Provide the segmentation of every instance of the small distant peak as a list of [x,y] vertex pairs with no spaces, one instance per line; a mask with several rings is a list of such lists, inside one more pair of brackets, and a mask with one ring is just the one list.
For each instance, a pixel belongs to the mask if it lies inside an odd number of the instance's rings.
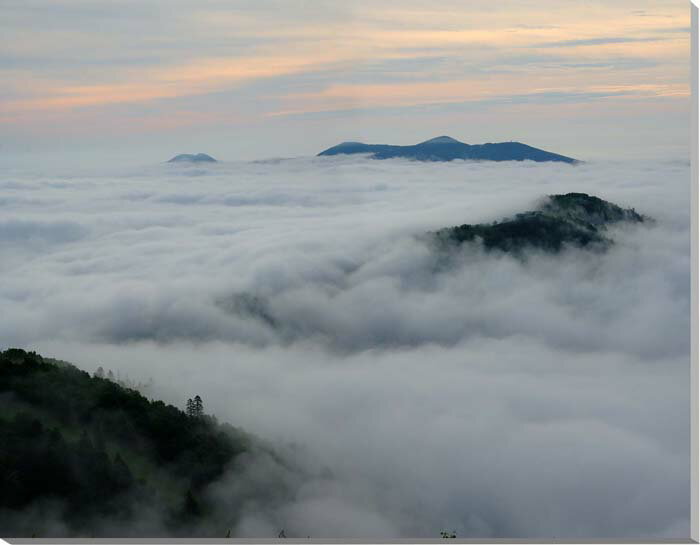
[[443,135],[423,142],[420,144],[460,144],[463,143],[451,137]]
[[167,162],[217,162],[217,160],[210,156],[204,153],[198,153],[196,154],[181,154],[174,157]]

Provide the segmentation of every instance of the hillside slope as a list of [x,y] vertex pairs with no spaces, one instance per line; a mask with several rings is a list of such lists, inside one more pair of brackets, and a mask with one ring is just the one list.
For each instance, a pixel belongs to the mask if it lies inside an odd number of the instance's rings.
[[[136,391],[123,387],[112,380],[91,376],[69,364],[43,358],[35,353],[11,348],[0,354],[0,534],[4,536],[111,535],[128,535],[135,531],[141,536],[153,532],[159,535],[191,535],[191,528],[206,522],[210,509],[203,490],[220,477],[242,453],[254,453],[255,445],[250,436],[201,412],[190,415],[161,401],[150,401]],[[138,519],[143,524],[146,512],[151,520],[144,528],[135,530],[131,527]]]

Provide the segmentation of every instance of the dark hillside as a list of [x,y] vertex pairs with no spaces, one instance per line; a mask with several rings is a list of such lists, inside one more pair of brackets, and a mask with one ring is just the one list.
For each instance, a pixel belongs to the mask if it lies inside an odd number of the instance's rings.
[[481,244],[486,251],[497,250],[518,254],[528,248],[532,248],[555,253],[566,247],[605,249],[614,242],[607,234],[607,226],[620,222],[639,223],[651,220],[639,214],[633,209],[625,209],[596,197],[581,193],[570,193],[563,195],[552,195],[536,210],[520,213],[511,218],[489,224],[468,224],[442,229],[435,233],[435,238],[441,246],[452,246],[470,242]]
[[23,511],[57,504],[70,535],[98,535],[104,519],[127,521],[142,509],[157,510],[168,534],[176,534],[193,520],[207,516],[207,505],[200,500],[200,491],[217,478],[238,455],[251,449],[251,439],[245,434],[202,413],[191,415],[161,401],[150,401],[136,391],[123,387],[109,379],[94,377],[70,365],[51,363],[35,353],[11,348],[0,354],[0,530],[4,536],[30,535],[39,530],[25,527],[18,516]]

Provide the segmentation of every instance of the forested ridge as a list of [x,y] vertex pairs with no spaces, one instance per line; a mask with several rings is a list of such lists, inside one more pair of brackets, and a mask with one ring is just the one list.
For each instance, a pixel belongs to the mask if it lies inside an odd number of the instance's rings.
[[536,210],[519,213],[513,217],[487,224],[467,224],[441,229],[435,233],[435,238],[441,246],[452,246],[470,242],[479,242],[486,251],[495,250],[519,254],[526,249],[536,249],[552,253],[556,253],[568,246],[581,248],[585,247],[604,250],[613,245],[613,240],[607,233],[607,227],[621,222],[636,223],[651,222],[651,218],[641,215],[633,209],[625,209],[615,204],[584,193],[569,193],[548,196]]
[[151,401],[136,391],[107,378],[93,376],[71,365],[18,349],[10,349],[0,353],[0,530],[3,536],[33,535],[37,531],[22,513],[48,511],[57,513],[70,535],[99,535],[107,519],[118,525],[120,520],[129,521],[141,509],[157,510],[169,534],[177,534],[199,519],[205,518],[209,507],[201,491],[219,477],[236,457],[252,448],[252,437],[227,424],[219,424],[215,418],[203,413],[201,397],[189,401],[187,413],[161,401]]

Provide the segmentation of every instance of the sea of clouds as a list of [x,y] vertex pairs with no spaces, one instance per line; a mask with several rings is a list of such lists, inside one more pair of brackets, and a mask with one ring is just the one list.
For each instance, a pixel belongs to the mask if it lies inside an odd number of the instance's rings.
[[[220,163],[208,166],[158,164],[138,169],[109,165],[101,169],[6,169],[0,178],[0,306],[0,347],[20,346],[94,370],[99,364],[136,380],[154,379],[151,395],[179,405],[199,393],[208,411],[271,442],[289,462],[284,467],[270,459],[245,460],[207,491],[223,512],[234,509],[233,536],[275,536],[283,528],[287,537],[437,537],[442,529],[463,537],[612,538],[645,536],[685,537],[689,534],[690,168],[687,161],[598,162],[579,164],[375,161],[357,156]],[[492,221],[535,207],[543,195],[584,191],[656,218],[656,223],[615,228],[610,234],[617,243],[605,254],[573,249],[556,256],[533,253],[523,260],[466,247],[449,267],[442,266],[423,234],[446,226]]]

